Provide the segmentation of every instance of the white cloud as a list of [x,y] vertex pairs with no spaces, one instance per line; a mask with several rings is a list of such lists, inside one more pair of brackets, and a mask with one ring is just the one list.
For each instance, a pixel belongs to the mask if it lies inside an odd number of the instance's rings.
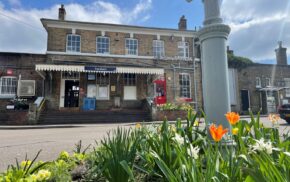
[[[24,9],[20,7],[18,8],[6,9],[0,0],[0,20],[1,24],[0,35],[0,52],[20,52],[43,53],[46,51],[47,34],[40,21],[40,18],[46,18],[57,19],[58,15],[58,9],[60,5],[54,5],[51,7],[44,9]],[[151,0],[141,0],[131,9],[123,9],[115,4],[100,0],[98,0],[88,4],[84,5],[73,3],[65,5],[67,18],[69,20],[110,23],[123,24],[136,24],[148,20],[150,17],[149,13],[152,2]]]
[[284,46],[290,48],[290,32],[288,31],[290,27],[290,15],[289,11],[290,5],[290,1],[280,0],[275,1],[271,0],[223,0],[221,10],[225,23],[229,24],[232,29],[229,39],[229,44],[237,55],[245,56],[250,58],[257,62],[267,62],[264,60],[275,59],[275,54],[274,50],[277,46],[278,41],[283,41]]

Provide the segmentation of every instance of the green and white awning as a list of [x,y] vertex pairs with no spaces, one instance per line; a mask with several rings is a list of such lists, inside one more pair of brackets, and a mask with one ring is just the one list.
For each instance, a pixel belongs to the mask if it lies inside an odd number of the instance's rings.
[[160,68],[156,68],[136,67],[124,67],[120,66],[115,67],[111,66],[94,66],[74,65],[64,65],[46,64],[37,64],[35,68],[36,71],[62,71],[81,72],[86,72],[105,73],[123,73],[142,74],[143,74],[164,75],[164,69]]

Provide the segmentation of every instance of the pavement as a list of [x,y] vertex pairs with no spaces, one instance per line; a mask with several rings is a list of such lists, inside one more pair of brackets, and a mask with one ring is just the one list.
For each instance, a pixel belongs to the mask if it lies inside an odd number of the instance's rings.
[[[26,155],[29,159],[33,159],[39,150],[42,150],[39,156],[38,160],[42,160],[44,161],[56,159],[59,153],[64,150],[72,154],[76,143],[81,139],[84,147],[90,145],[97,146],[96,142],[100,142],[100,140],[106,136],[108,132],[118,127],[127,128],[134,127],[135,123],[119,123],[117,124],[89,124],[67,125],[43,125],[21,126],[0,126],[0,172],[5,170],[9,164],[15,164],[16,157],[20,161],[24,160]],[[285,133],[290,132],[290,125],[281,119],[279,122],[280,125],[279,129],[281,133]],[[261,117],[261,122],[267,127],[271,127],[271,122],[265,117]],[[241,118],[246,120],[250,120],[250,118]],[[161,122],[150,122],[153,123],[162,123]]]

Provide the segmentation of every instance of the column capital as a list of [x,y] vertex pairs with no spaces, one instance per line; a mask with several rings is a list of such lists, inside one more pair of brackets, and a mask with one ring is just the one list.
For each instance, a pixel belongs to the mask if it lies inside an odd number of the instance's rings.
[[198,31],[198,36],[201,42],[206,39],[210,38],[221,37],[227,39],[231,29],[230,28],[228,25],[222,24],[215,24],[211,25],[208,25],[204,27]]

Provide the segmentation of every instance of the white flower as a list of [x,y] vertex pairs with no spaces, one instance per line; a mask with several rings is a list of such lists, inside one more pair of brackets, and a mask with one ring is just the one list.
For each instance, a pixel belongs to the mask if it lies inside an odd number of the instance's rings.
[[182,144],[184,144],[184,138],[178,134],[176,132],[175,135],[174,140],[178,141],[177,142],[177,143]]
[[265,151],[269,154],[272,154],[273,149],[272,147],[272,143],[270,141],[266,142],[264,142],[264,138],[259,139],[261,140],[254,140],[256,141],[255,145],[253,145],[252,144],[251,149],[253,152],[258,151]]
[[189,155],[195,159],[199,158],[198,157],[198,155],[200,148],[197,146],[193,148],[194,147],[190,144],[188,149],[187,150],[188,155]]

